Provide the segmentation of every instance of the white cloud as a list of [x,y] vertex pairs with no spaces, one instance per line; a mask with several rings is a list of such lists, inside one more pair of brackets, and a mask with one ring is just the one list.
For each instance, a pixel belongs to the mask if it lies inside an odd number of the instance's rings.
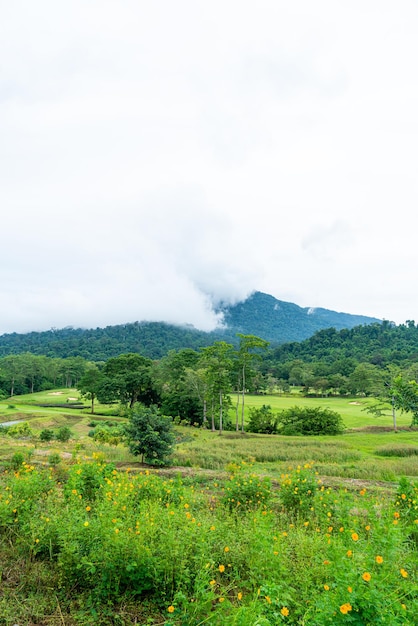
[[304,306],[319,306],[401,321],[415,317],[417,303],[413,288],[418,258],[415,243],[417,191],[418,84],[415,78],[418,8],[412,0],[397,5],[385,0],[299,2],[216,0],[210,4],[188,0],[139,3],[132,0],[58,3],[47,0],[17,0],[2,7],[0,27],[0,195],[2,235],[0,265],[1,333],[71,325],[93,326],[145,319],[189,322],[206,329],[218,321],[207,299],[237,301],[257,288]]

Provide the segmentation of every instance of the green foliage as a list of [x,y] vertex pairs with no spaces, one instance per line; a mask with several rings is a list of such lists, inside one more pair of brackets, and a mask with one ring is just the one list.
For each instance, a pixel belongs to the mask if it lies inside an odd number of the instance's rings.
[[53,430],[46,428],[40,432],[39,437],[40,441],[44,442],[48,442],[52,440],[52,438],[53,440],[55,435]]
[[283,411],[278,414],[278,419],[279,423],[278,432],[284,435],[334,435],[341,434],[344,430],[344,426],[340,414],[327,408],[323,409],[319,407],[305,407],[295,406],[291,408]]
[[273,434],[277,432],[278,422],[277,414],[273,413],[271,406],[263,404],[260,408],[250,407],[249,412],[249,421],[247,427],[248,432],[269,434]]
[[405,477],[402,477],[399,482],[396,498],[395,506],[403,513],[402,517],[417,527],[418,525],[418,485]]
[[149,407],[138,405],[130,416],[128,425],[124,428],[127,439],[130,452],[136,456],[140,455],[143,461],[158,464],[165,464],[172,451],[175,439],[172,428],[173,427],[171,418],[166,417],[161,414],[157,407],[153,406]]
[[311,465],[306,464],[303,468],[300,467],[282,476],[282,480],[280,490],[280,500],[285,510],[289,511],[293,514],[305,514],[312,508],[315,497],[321,482],[313,473]]
[[22,465],[25,460],[25,457],[23,453],[19,451],[16,451],[12,456],[10,460],[10,465],[11,469],[15,470],[15,471],[19,469]]
[[24,422],[15,424],[7,428],[7,434],[11,437],[17,439],[22,439],[29,438],[33,437],[33,432],[30,427],[28,422]]
[[254,510],[261,507],[265,509],[271,497],[271,482],[267,477],[262,478],[253,473],[249,473],[239,472],[231,477],[225,484],[223,501],[229,510],[242,511]]
[[56,439],[61,442],[63,443],[67,442],[72,438],[73,434],[71,430],[68,426],[61,426],[57,431],[55,435]]
[[51,466],[55,466],[61,463],[62,460],[60,454],[57,452],[53,453],[51,453],[48,458],[48,462]]
[[116,446],[120,444],[124,439],[124,428],[122,425],[114,426],[109,426],[106,424],[101,424],[96,426],[94,430],[91,434],[93,440],[98,442]]

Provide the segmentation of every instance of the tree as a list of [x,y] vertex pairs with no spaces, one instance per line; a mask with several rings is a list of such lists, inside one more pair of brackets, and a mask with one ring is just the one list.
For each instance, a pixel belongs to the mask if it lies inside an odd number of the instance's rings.
[[97,396],[100,401],[109,403],[117,401],[132,408],[135,403],[139,401],[146,405],[150,405],[156,402],[159,398],[155,388],[154,379],[152,371],[153,362],[149,359],[138,354],[132,353],[128,353],[110,359],[106,362],[103,370],[104,378],[99,390]]
[[[406,382],[400,374],[399,376],[395,377],[389,392],[392,396],[393,407],[402,411],[412,413],[412,425],[418,425],[418,383],[414,380]],[[395,424],[395,430],[396,428],[396,422]]]
[[202,363],[207,370],[208,374],[208,381],[210,392],[210,399],[212,407],[212,430],[215,430],[214,417],[214,408],[217,402],[219,410],[219,435],[223,432],[224,406],[230,404],[229,394],[231,387],[231,377],[233,346],[223,341],[219,341],[210,346],[202,349]]
[[96,398],[100,392],[104,379],[102,372],[100,372],[96,365],[90,363],[89,367],[78,382],[77,384],[77,388],[81,395],[85,397],[91,401],[91,414],[94,414],[94,403]]
[[129,421],[125,428],[125,435],[126,435],[130,452],[136,456],[142,455],[142,462],[146,461],[158,464],[165,464],[167,461],[167,457],[171,454],[175,439],[172,430],[172,420],[160,414],[158,408],[154,406],[146,407],[143,405],[138,405],[134,410],[130,416]]
[[[244,422],[245,394],[247,381],[246,380],[250,366],[256,360],[261,358],[259,352],[254,352],[254,350],[266,350],[270,342],[254,335],[246,335],[238,333],[239,339],[239,348],[237,354],[237,356],[240,373],[242,391],[241,400],[241,431],[244,432]],[[237,414],[236,426],[236,430],[239,431],[238,422],[238,416]]]

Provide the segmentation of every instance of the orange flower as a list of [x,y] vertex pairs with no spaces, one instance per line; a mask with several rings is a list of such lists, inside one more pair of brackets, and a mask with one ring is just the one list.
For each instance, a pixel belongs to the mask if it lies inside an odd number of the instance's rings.
[[362,575],[362,579],[367,582],[369,582],[371,579],[371,574],[368,572],[364,572]]
[[400,571],[401,575],[403,578],[407,578],[408,577],[408,573],[405,569],[401,568]]
[[167,610],[169,613],[173,613],[175,611],[175,607],[172,605],[170,605]]
[[353,553],[352,550],[348,550],[347,553],[347,557],[352,557]]
[[289,614],[289,610],[288,608],[284,606],[284,608],[283,606],[280,612],[283,616],[288,616]]
[[383,557],[379,555],[377,555],[375,559],[376,563],[380,564],[383,563]]
[[351,536],[352,540],[354,541],[358,541],[359,537],[357,533],[353,532]]
[[218,570],[219,568],[219,572],[223,573],[225,570],[225,566],[221,564],[220,566],[219,564]]
[[342,605],[341,604],[340,609],[341,613],[346,614],[353,609],[350,603],[346,603]]
[[323,585],[325,591],[327,591],[331,588],[326,584],[324,584],[324,587]]

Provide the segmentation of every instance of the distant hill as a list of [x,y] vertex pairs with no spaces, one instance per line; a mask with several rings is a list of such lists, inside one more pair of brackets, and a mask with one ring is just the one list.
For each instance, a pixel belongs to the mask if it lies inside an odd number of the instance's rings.
[[365,316],[340,313],[322,308],[302,308],[295,304],[278,300],[272,296],[261,292],[256,292],[244,301],[232,306],[221,307],[227,329],[236,333],[253,334],[268,340],[274,344],[297,341],[301,341],[308,338],[319,330],[332,327],[337,330],[346,329],[365,324],[380,323],[379,319]]
[[244,301],[232,306],[222,306],[218,308],[224,317],[224,327],[212,332],[200,331],[189,325],[178,326],[161,322],[136,322],[93,329],[68,328],[23,334],[13,333],[0,336],[0,356],[25,352],[57,358],[64,358],[78,356],[94,361],[104,361],[111,357],[128,352],[137,352],[154,359],[162,358],[171,349],[189,348],[196,349],[209,345],[218,340],[237,343],[236,333],[253,334],[270,341],[273,346],[287,342],[301,341],[310,337],[319,330],[332,327],[337,330],[354,328],[354,326],[379,322],[376,318],[340,313],[320,308],[316,309],[302,308],[295,304],[281,301],[269,295],[257,291]]

